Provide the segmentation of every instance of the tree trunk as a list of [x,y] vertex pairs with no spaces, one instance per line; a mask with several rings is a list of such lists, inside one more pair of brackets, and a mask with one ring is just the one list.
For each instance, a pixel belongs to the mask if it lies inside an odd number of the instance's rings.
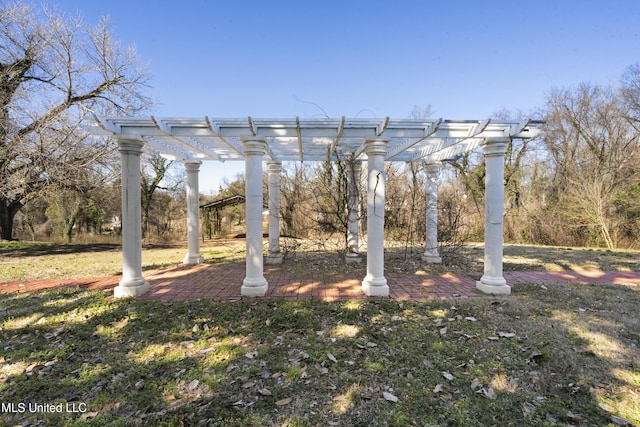
[[71,218],[64,219],[64,230],[63,230],[66,243],[69,244],[72,242],[73,234],[73,230],[76,223],[77,218],[80,212],[80,208],[76,207],[70,217]]
[[23,205],[18,202],[13,202],[5,198],[0,196],[0,239],[5,240],[13,240],[13,221],[16,214]]

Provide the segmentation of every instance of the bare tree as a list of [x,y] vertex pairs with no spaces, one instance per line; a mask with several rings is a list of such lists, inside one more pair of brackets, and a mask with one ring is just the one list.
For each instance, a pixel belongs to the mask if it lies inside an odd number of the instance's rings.
[[308,167],[301,163],[294,163],[292,166],[283,168],[283,175],[281,194],[282,205],[281,214],[285,236],[290,237],[306,237],[309,229],[307,210],[308,208],[309,191],[307,183],[308,179]]
[[142,94],[149,74],[138,65],[135,50],[123,47],[113,39],[106,18],[94,27],[86,25],[78,18],[67,18],[61,14],[47,10],[39,11],[31,6],[17,2],[0,6],[0,239],[12,239],[14,217],[30,198],[55,185],[65,185],[73,180],[73,172],[90,167],[96,168],[96,162],[113,150],[112,143],[94,140],[79,130],[79,125],[88,113],[133,113],[149,106],[151,101]]
[[150,213],[154,196],[157,190],[164,190],[168,192],[174,192],[180,187],[184,179],[172,177],[170,172],[175,163],[163,157],[158,152],[154,152],[149,154],[146,161],[143,165],[141,176],[141,199],[142,221],[142,232],[145,237],[149,228]]
[[627,118],[633,122],[634,127],[638,130],[640,126],[640,63],[629,66],[622,76],[621,83],[621,94],[624,102],[628,108],[628,113]]
[[347,215],[348,195],[348,160],[331,161],[327,160],[318,165],[314,171],[312,193],[315,199],[316,223],[319,233],[327,233],[330,237],[335,233],[341,234],[344,238],[346,248],[346,240],[348,219]]
[[640,161],[639,134],[628,122],[629,110],[624,104],[617,90],[583,83],[575,90],[555,90],[548,99],[547,124],[544,139],[554,161],[557,186],[557,197],[573,214],[571,218],[573,227],[588,227],[596,232],[609,249],[616,247],[619,234],[624,226],[623,206],[619,203],[620,195],[639,179],[638,166]]

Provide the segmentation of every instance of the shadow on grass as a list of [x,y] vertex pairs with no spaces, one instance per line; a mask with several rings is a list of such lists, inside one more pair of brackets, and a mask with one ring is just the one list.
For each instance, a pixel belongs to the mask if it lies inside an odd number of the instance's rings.
[[33,243],[11,242],[0,244],[0,254],[9,257],[24,257],[28,256],[35,257],[41,256],[97,252],[120,251],[122,245],[101,243],[102,244],[64,244],[42,243]]
[[[86,253],[121,251],[122,247],[121,244],[103,243],[77,244],[42,243],[20,242],[9,242],[5,243],[0,243],[0,254],[9,257],[23,257],[30,256],[34,257],[43,256]],[[145,243],[142,250],[164,249],[180,247],[185,247],[185,245],[180,243],[176,244],[168,243],[164,244],[160,243]]]
[[638,318],[632,314],[640,302],[637,287],[557,286],[517,285],[513,297],[480,299],[475,301],[434,301],[427,303],[384,301],[351,301],[341,302],[248,300],[231,303],[200,301],[163,303],[135,300],[109,300],[104,292],[65,290],[0,296],[0,336],[3,348],[0,370],[0,400],[4,403],[86,403],[86,413],[1,412],[0,422],[10,425],[27,422],[51,426],[72,425],[354,425],[445,425],[474,426],[497,425],[607,425],[615,415],[639,423],[638,405]]

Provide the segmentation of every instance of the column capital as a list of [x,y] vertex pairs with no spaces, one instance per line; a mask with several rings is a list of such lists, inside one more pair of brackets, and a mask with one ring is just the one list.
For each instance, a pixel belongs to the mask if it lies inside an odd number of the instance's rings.
[[185,161],[184,164],[185,168],[187,172],[198,172],[202,163],[203,162],[198,160],[196,161],[190,160],[192,161]]
[[484,153],[485,157],[502,156],[506,154],[508,146],[510,139],[509,137],[501,137],[497,138],[488,138],[484,146]]
[[241,137],[244,148],[244,155],[264,155],[266,151],[266,138],[261,136],[245,136]]
[[267,168],[269,173],[280,173],[281,171],[282,166],[282,162],[278,161],[268,161],[266,162]]
[[435,175],[439,173],[442,165],[441,162],[436,162],[434,163],[427,163],[424,168],[427,174],[430,175]]
[[365,148],[364,150],[367,156],[376,155],[383,155],[383,156],[387,154],[387,147],[389,139],[381,137],[372,137],[370,138],[366,138],[365,143]]
[[141,140],[133,137],[127,138],[123,138],[119,137],[117,138],[118,144],[118,149],[120,153],[127,154],[135,154],[140,155],[144,146],[144,142]]

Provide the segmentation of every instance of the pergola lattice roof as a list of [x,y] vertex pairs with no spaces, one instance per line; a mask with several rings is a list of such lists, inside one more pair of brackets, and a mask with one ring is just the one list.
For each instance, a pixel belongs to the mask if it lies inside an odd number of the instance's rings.
[[253,136],[264,137],[267,145],[266,160],[281,161],[320,161],[364,157],[364,143],[367,138],[381,137],[389,140],[387,154],[384,160],[409,162],[419,160],[434,162],[449,160],[484,144],[486,138],[533,138],[539,134],[541,121],[527,120],[521,121],[487,120],[481,121],[463,120],[373,119],[347,118],[333,119],[287,119],[219,118],[147,118],[120,117],[116,118],[96,118],[91,130],[93,134],[111,135],[141,139],[161,153],[184,161],[213,160],[224,161],[244,161],[244,150],[241,139]]

